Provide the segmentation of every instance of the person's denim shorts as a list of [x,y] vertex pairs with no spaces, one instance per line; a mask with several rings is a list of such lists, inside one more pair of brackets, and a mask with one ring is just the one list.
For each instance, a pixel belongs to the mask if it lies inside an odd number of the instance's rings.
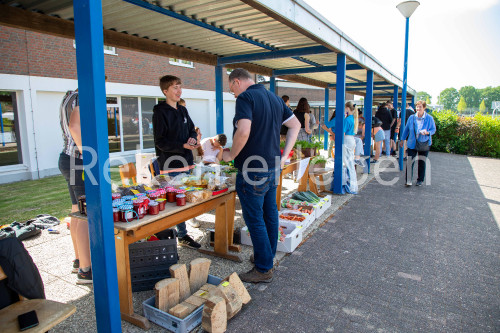
[[385,139],[385,135],[383,130],[381,129],[376,133],[374,138],[375,142],[379,142],[384,140]]

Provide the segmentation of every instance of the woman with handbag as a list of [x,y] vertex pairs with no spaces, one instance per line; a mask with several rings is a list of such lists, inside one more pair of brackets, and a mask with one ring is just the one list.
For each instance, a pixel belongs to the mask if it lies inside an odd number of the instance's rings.
[[430,147],[432,143],[432,136],[437,131],[433,117],[429,115],[425,112],[426,106],[426,101],[418,101],[416,104],[416,109],[417,113],[409,117],[405,128],[401,137],[400,146],[403,147],[405,139],[407,140],[408,156],[406,170],[406,181],[405,186],[411,186],[413,177],[413,168],[416,155],[418,162],[418,174],[416,186],[421,186],[425,178],[426,166],[426,162]]

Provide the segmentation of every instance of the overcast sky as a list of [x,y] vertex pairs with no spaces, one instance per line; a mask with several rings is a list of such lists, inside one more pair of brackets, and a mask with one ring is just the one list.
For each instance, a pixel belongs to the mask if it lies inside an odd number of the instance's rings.
[[[500,86],[500,0],[420,0],[420,5],[410,19],[408,73],[408,85],[418,91],[425,91],[432,95],[432,104],[436,103],[438,94],[446,88],[453,87],[458,89],[469,84],[479,89],[489,86]],[[403,73],[405,20],[395,6],[402,1],[384,0],[303,0],[307,3],[371,54],[393,73],[402,79]]]

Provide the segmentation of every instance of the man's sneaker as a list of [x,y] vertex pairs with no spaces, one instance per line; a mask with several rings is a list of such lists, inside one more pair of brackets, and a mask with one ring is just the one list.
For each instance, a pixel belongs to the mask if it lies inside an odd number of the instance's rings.
[[194,218],[190,220],[190,225],[195,228],[199,228],[200,226],[200,222],[196,219]]
[[178,242],[180,246],[189,247],[195,249],[197,249],[201,247],[201,245],[195,241],[188,235],[185,236],[181,238],[178,238]]
[[423,181],[417,181],[416,184],[416,186],[422,186],[423,185]]
[[92,271],[90,268],[89,271],[85,272],[81,269],[78,270],[77,280],[77,284],[89,284],[93,283],[92,278]]
[[412,182],[410,181],[411,182],[407,182],[406,181],[405,186],[408,187],[412,186]]
[[75,259],[73,262],[72,274],[73,273],[78,273],[80,265],[79,260],[80,259]]
[[264,273],[259,272],[255,267],[254,268],[246,273],[240,274],[239,276],[241,280],[241,281],[251,283],[268,283],[272,282],[273,278],[273,270],[270,270]]

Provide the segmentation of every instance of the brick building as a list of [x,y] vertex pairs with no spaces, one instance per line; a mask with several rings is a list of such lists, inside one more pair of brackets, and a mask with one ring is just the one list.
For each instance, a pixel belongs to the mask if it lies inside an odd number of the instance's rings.
[[[77,89],[77,78],[75,48],[74,40],[0,25],[0,96],[3,131],[0,146],[0,183],[39,178],[59,174],[57,163],[63,144],[59,121],[59,105],[66,91]],[[216,135],[215,102],[215,74],[212,66],[112,47],[104,47],[105,69],[108,80],[106,84],[109,146],[112,165],[132,160],[137,152],[154,152],[151,123],[153,107],[163,96],[158,86],[158,79],[165,74],[177,75],[183,82],[183,97],[194,123],[201,128],[204,137]],[[324,105],[324,89],[278,80],[277,95],[290,95],[292,106],[297,104],[299,97],[306,97],[313,106]],[[224,84],[224,130],[231,138],[235,101],[234,96],[228,93],[227,72]],[[335,92],[330,94],[330,105],[334,105]],[[319,110],[316,106],[315,111],[317,117]]]

